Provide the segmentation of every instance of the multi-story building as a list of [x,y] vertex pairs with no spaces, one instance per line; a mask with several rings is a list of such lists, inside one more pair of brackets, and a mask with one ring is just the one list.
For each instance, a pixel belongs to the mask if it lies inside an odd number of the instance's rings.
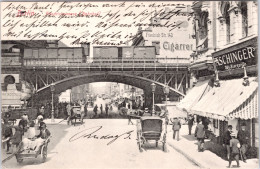
[[250,134],[250,145],[253,147],[258,147],[258,90],[257,69],[257,42],[258,34],[257,30],[258,20],[257,14],[258,6],[256,1],[194,1],[192,7],[194,11],[193,28],[193,36],[196,40],[196,49],[191,56],[192,60],[190,68],[194,86],[186,96],[180,103],[178,107],[185,110],[190,113],[195,114],[211,121],[210,126],[216,142],[222,143],[223,134],[229,124],[233,126],[233,131],[237,133],[243,123],[245,123]]

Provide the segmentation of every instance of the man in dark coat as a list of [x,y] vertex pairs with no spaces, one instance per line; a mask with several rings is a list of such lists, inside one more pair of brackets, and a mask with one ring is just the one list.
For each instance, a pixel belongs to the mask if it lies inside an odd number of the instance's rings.
[[95,114],[95,116],[97,116],[98,106],[96,104],[93,110]]
[[106,115],[108,118],[108,112],[109,108],[107,104],[106,103],[105,109]]
[[103,112],[103,105],[101,103],[100,109],[102,115]]
[[194,121],[194,117],[191,115],[189,115],[188,119],[188,123],[189,135],[191,135],[192,128]]
[[202,125],[202,121],[201,117],[198,121],[198,123],[195,130],[195,137],[197,137],[198,143],[198,152],[203,152],[204,150],[204,144],[205,132],[205,128],[203,124]]
[[229,161],[230,155],[230,141],[232,138],[231,137],[232,129],[232,125],[228,125],[228,130],[224,133],[223,140],[223,146],[226,147],[227,153],[227,158]]
[[241,167],[239,165],[239,152],[240,144],[238,140],[239,139],[234,138],[236,137],[236,134],[232,132],[231,135],[232,139],[230,141],[230,147],[232,151],[231,150],[231,154],[229,160],[229,164],[228,168],[230,168],[232,160],[233,160],[234,157],[237,163],[237,167]]
[[173,124],[173,128],[172,126],[173,132],[173,139],[175,139],[176,134],[177,136],[177,141],[179,141],[179,131],[181,127],[180,120],[179,122],[178,118],[175,117],[173,121],[171,121]]
[[246,125],[244,122],[241,127],[241,130],[238,131],[237,139],[238,139],[241,145],[241,155],[243,159],[242,159],[245,163],[247,158],[246,156],[247,155],[245,155],[248,149],[248,146],[250,134],[249,131],[246,131]]

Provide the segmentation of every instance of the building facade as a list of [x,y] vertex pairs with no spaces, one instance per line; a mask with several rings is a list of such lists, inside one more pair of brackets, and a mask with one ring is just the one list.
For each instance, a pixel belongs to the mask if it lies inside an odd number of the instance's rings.
[[250,146],[254,147],[258,147],[258,90],[257,67],[258,21],[258,6],[256,1],[194,1],[192,7],[194,12],[193,27],[193,36],[196,40],[196,49],[191,56],[192,61],[190,68],[193,85],[194,86],[180,103],[178,107],[191,113],[210,120],[209,128],[211,129],[214,140],[219,143],[222,143],[223,134],[228,125],[232,125],[234,133],[237,133],[243,123],[245,123],[248,131],[250,132]]

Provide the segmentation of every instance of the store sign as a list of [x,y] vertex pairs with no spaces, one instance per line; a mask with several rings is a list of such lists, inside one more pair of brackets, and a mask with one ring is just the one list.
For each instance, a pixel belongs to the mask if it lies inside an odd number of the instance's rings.
[[243,66],[247,66],[256,65],[257,63],[257,51],[256,47],[250,46],[242,48],[226,53],[219,56],[215,56],[214,58],[214,62],[216,66],[217,70],[223,71],[226,70],[241,68],[245,67]]

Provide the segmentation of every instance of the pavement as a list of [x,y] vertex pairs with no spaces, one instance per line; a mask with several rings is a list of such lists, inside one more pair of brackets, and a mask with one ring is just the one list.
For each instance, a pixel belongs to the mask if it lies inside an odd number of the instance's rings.
[[[180,132],[180,139],[179,141],[175,140],[173,140],[173,132],[170,125],[166,128],[168,128],[167,139],[168,145],[175,149],[177,151],[182,154],[191,161],[195,163],[197,165],[202,168],[227,168],[228,164],[228,161],[224,160],[212,152],[206,149],[204,152],[198,152],[197,149],[197,141],[193,133],[195,130],[195,126],[193,126],[193,128],[192,135],[188,135],[188,125],[182,125]],[[246,164],[242,161],[240,161],[240,168],[243,169],[254,169],[259,168],[259,159],[248,159]],[[233,160],[231,164],[232,168],[235,168],[236,164],[237,163]],[[211,140],[205,140],[205,142],[206,142]]]

